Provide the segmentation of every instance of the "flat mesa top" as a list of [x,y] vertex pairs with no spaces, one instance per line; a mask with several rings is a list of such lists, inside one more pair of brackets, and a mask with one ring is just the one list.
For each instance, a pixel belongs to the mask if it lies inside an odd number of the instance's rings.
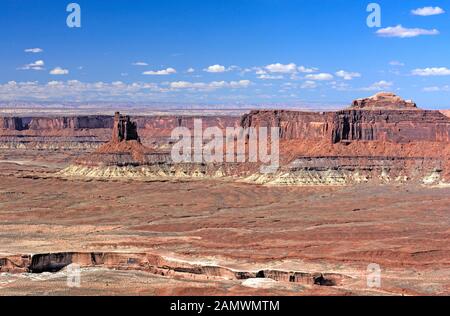
[[403,109],[401,110],[407,109],[418,110],[417,104],[410,100],[405,100],[393,93],[389,92],[382,92],[368,98],[358,99],[353,102],[351,108],[354,109]]

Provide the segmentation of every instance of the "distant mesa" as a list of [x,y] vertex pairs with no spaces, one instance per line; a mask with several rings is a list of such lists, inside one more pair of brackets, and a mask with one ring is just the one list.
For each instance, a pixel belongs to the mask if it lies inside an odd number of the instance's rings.
[[396,110],[394,109],[405,110],[409,109],[418,110],[416,103],[410,100],[405,100],[395,94],[391,92],[382,92],[368,98],[364,98],[353,101],[351,108],[354,109],[385,109]]
[[445,115],[450,118],[450,110],[441,110],[440,112],[444,114]]

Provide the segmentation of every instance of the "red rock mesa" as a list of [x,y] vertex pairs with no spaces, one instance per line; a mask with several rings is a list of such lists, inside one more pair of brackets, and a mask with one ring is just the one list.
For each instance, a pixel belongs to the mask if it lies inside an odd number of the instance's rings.
[[384,109],[417,109],[417,105],[413,101],[409,100],[405,101],[400,97],[390,92],[382,92],[368,98],[358,99],[353,102],[352,108],[359,109],[375,109],[379,108]]

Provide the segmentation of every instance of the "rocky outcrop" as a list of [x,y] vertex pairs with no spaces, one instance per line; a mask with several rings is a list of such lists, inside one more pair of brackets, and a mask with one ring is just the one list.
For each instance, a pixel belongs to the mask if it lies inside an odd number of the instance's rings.
[[123,116],[118,112],[115,113],[113,128],[112,143],[118,143],[124,141],[129,141],[134,140],[140,142],[140,140],[137,131],[137,124],[131,121],[129,116]]
[[409,100],[404,100],[400,97],[390,92],[382,92],[368,98],[364,98],[355,100],[350,108],[357,109],[413,109],[417,109],[417,105],[413,101]]
[[132,121],[129,116],[123,116],[117,111],[114,118],[114,127],[113,125],[111,140],[98,148],[95,152],[84,156],[77,160],[77,164],[88,166],[115,166],[119,167],[130,166],[137,166],[145,164],[148,159],[147,155],[151,151],[142,144],[139,137],[136,123]]

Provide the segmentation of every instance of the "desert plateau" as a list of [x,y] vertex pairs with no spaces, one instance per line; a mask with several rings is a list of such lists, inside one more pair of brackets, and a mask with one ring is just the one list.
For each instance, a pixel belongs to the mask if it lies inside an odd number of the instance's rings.
[[[52,117],[2,116],[0,123],[0,295],[293,295],[448,295],[450,291],[450,118],[438,111],[421,110],[413,103],[390,93],[381,93],[372,97],[355,101],[351,106],[335,112],[311,112],[276,110],[257,110],[234,116],[201,115],[127,116],[117,113],[113,116],[80,116]],[[280,139],[280,167],[276,173],[262,174],[257,163],[176,163],[171,160],[171,130],[180,126],[192,129],[196,119],[202,119],[203,128],[210,126],[245,128],[278,127]],[[81,269],[81,287],[67,287],[66,279],[74,264]],[[381,268],[381,286],[368,287],[369,267],[374,264]]]

